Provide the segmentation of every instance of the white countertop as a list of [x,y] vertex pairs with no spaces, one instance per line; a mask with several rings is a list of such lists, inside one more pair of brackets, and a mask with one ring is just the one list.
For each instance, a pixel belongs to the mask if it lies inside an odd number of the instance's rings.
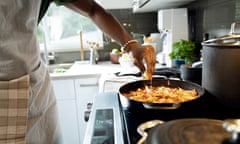
[[86,63],[79,61],[77,61],[71,66],[72,67],[65,72],[63,73],[50,73],[50,75],[52,79],[65,78],[72,78],[85,76],[84,77],[92,76],[94,75],[99,76],[103,74],[110,73],[115,73],[120,71],[121,67],[119,64],[113,64],[109,61],[100,62],[97,64],[92,64]]
[[[52,79],[67,78],[85,77],[94,76],[99,76],[104,75],[116,80],[116,76],[115,78],[112,74],[119,72],[123,73],[124,75],[124,71],[120,64],[114,64],[109,61],[104,61],[100,62],[97,64],[90,64],[84,61],[75,61],[77,62],[73,63],[71,67],[66,72],[62,73],[50,73],[50,75]],[[124,78],[120,78],[117,80],[127,79],[130,77],[126,77]],[[160,66],[157,63],[156,68]],[[136,71],[136,66],[135,69],[132,71]],[[139,79],[138,77],[137,79]],[[129,72],[129,69],[128,70]]]
[[[117,91],[120,86],[126,83],[142,79],[142,77],[128,76],[116,76],[115,73],[120,72],[123,74],[126,72],[121,66],[120,64],[114,64],[109,61],[100,62],[97,64],[90,64],[85,62],[77,61],[73,64],[69,64],[72,66],[66,72],[62,73],[50,73],[51,78],[55,80],[58,79],[70,79],[83,78],[98,77],[99,81],[99,91],[102,92]],[[156,68],[162,67],[161,66],[157,64]],[[136,72],[136,67],[132,70]],[[129,70],[128,68],[127,73]]]

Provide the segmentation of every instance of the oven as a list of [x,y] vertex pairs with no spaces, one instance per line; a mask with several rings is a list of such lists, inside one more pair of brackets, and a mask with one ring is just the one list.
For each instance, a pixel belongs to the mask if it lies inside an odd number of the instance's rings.
[[185,118],[207,118],[221,120],[230,119],[236,119],[240,118],[240,109],[236,108],[228,107],[220,103],[215,96],[213,96],[206,91],[204,95],[200,98],[194,101],[187,103],[183,103],[179,108],[175,109],[168,110],[160,109],[147,109],[143,107],[139,107],[138,109],[123,107],[119,98],[118,92],[103,92],[96,95],[93,104],[90,115],[84,140],[84,144],[136,144],[141,137],[139,133],[138,135],[137,128],[138,126],[143,123],[150,120],[160,120],[167,121]]
[[89,119],[87,123],[86,133],[85,134],[83,143],[86,144],[123,144],[128,143],[124,126],[122,112],[119,103],[117,95],[117,93],[111,92],[107,92],[105,93],[99,93],[99,94],[95,96],[89,117]]

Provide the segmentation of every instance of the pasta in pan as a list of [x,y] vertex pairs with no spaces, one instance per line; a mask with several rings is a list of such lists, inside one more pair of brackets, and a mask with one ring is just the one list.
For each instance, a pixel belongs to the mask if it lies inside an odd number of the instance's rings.
[[197,96],[197,92],[195,89],[191,90],[185,90],[181,88],[174,88],[163,86],[145,86],[147,87],[139,88],[136,90],[129,91],[128,93],[124,93],[123,95],[128,97],[130,99],[141,102],[152,103],[178,103],[188,101],[196,98]]

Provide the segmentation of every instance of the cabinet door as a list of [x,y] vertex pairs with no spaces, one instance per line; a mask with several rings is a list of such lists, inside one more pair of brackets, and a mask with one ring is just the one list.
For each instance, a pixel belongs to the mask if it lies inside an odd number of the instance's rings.
[[79,144],[80,142],[79,128],[79,124],[77,112],[77,107],[75,91],[74,86],[74,80],[54,80],[52,81],[56,96],[57,100],[58,110],[60,122],[64,144]]
[[76,87],[77,99],[78,105],[78,109],[80,120],[80,140],[82,142],[84,137],[87,123],[87,121],[85,121],[85,112],[88,111],[87,108],[88,103],[92,103],[95,95],[98,93],[98,77],[92,77],[90,78],[84,78],[78,79],[75,81]]
[[58,104],[59,115],[61,128],[63,137],[64,144],[79,144],[80,139],[78,127],[78,122],[76,106],[76,102],[72,100],[61,100],[57,102]]

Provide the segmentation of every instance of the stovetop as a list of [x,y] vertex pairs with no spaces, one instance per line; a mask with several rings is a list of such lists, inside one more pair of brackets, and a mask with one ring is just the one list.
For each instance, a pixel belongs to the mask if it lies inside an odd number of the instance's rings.
[[182,104],[179,108],[172,110],[155,110],[147,109],[143,107],[133,108],[128,109],[126,108],[121,108],[121,113],[122,111],[124,125],[127,133],[125,135],[129,139],[129,143],[131,144],[135,144],[141,137],[137,132],[137,127],[142,123],[151,120],[155,120],[155,119],[167,121],[172,120],[186,118],[206,118],[222,120],[232,118],[240,118],[240,108],[235,108],[227,107],[224,105],[218,102],[218,100],[213,96],[206,92],[202,97],[194,101]]
[[[107,93],[105,92],[95,96],[95,101],[93,102],[93,106],[87,128],[87,133],[85,137],[84,144],[92,144],[96,139],[96,143],[110,141],[114,141],[113,144],[136,144],[141,137],[137,132],[137,128],[140,124],[150,120],[154,120],[156,119],[160,120],[167,121],[178,119],[189,118],[204,118],[217,119],[221,120],[233,118],[240,118],[240,108],[234,108],[228,107],[218,102],[217,98],[205,91],[205,94],[199,98],[193,101],[187,102],[182,104],[179,108],[170,110],[159,110],[147,109],[142,106],[131,108],[122,107],[120,102],[119,97],[117,92]],[[169,78],[175,77],[179,78],[180,74],[178,69],[160,68],[162,69],[158,69],[153,73],[156,75],[163,75]],[[106,130],[106,121],[107,125],[111,125]],[[110,132],[114,135],[109,135]]]

